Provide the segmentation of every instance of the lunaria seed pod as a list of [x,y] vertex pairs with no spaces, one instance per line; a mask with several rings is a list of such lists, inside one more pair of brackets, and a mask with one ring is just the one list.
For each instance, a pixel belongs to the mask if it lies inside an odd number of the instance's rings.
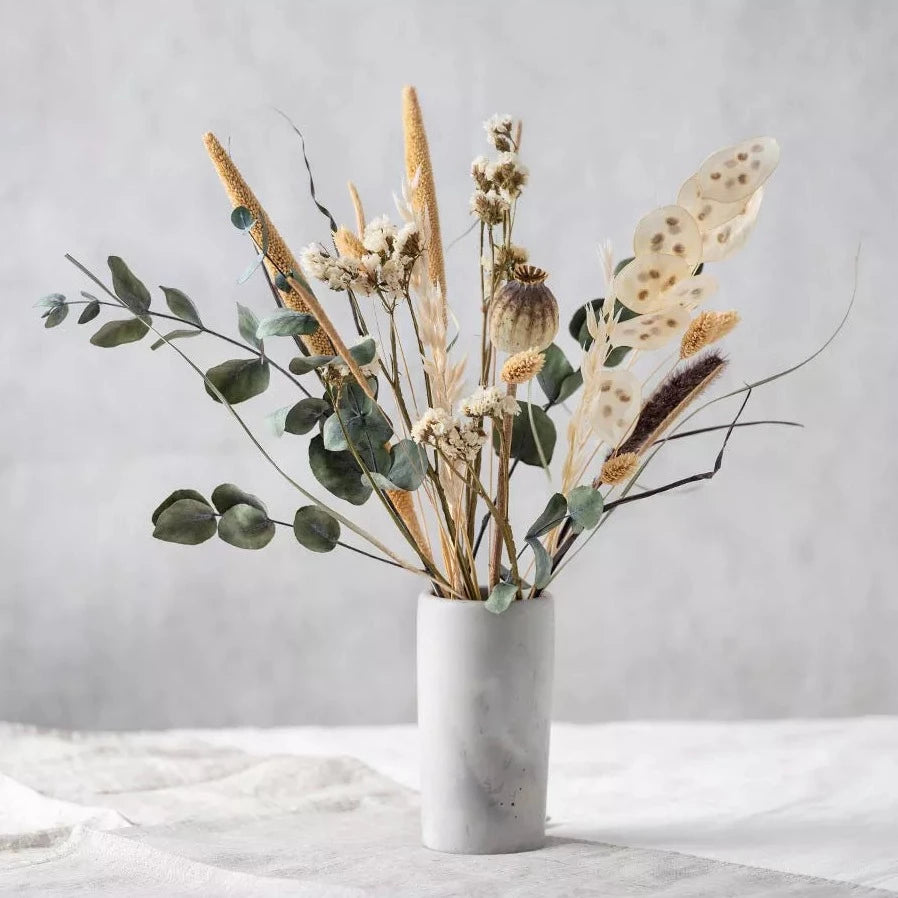
[[557,301],[545,282],[548,275],[545,271],[531,265],[517,265],[513,272],[513,277],[499,288],[492,300],[489,323],[490,338],[495,348],[510,353],[518,353],[530,349],[541,351],[551,344],[559,328],[559,313]]

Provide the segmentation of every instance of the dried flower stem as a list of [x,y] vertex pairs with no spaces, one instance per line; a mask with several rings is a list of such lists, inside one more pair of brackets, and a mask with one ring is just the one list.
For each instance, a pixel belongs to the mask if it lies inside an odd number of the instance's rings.
[[[505,413],[501,421],[500,454],[497,482],[497,497],[496,502],[497,514],[489,567],[489,588],[492,590],[498,582],[503,542],[500,522],[508,519],[509,467],[510,451],[512,431],[513,415]],[[513,399],[516,394],[517,384],[510,382],[507,386],[507,396]]]

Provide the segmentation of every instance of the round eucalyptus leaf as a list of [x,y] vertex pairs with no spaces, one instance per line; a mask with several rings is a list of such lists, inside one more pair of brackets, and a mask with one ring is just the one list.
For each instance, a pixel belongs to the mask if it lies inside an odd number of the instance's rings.
[[267,513],[266,505],[257,497],[245,492],[235,485],[230,483],[223,483],[216,487],[211,496],[213,505],[222,514],[232,507],[239,504],[246,504]]
[[628,264],[634,260],[634,257],[627,257],[620,260],[616,265],[613,272],[614,276],[620,273]]
[[334,361],[337,356],[319,355],[313,355],[311,356],[298,356],[292,359],[289,364],[289,369],[293,374],[302,375],[309,373]]
[[605,358],[604,367],[609,368],[613,368],[620,364],[631,350],[631,347],[623,346],[617,346],[612,349]]
[[98,300],[92,298],[84,307],[78,319],[78,324],[84,324],[89,322],[98,316],[101,308]]
[[410,439],[403,439],[390,449],[391,465],[389,471],[389,480],[398,488],[407,491],[416,490],[423,482],[427,468],[427,460],[425,448]]
[[257,349],[262,350],[262,340],[256,334],[259,323],[257,316],[251,309],[237,302],[238,318],[238,328],[241,335],[246,341]]
[[[266,390],[270,381],[270,370],[268,362],[257,359],[240,359],[227,361],[208,370],[205,375],[231,405],[240,403],[260,394]],[[206,391],[217,402],[221,401],[206,383]]]
[[562,493],[555,493],[549,500],[546,506],[537,519],[526,532],[525,539],[538,538],[553,529],[564,520],[568,512],[568,502]]
[[58,293],[53,293],[40,298],[34,305],[35,307],[51,309],[65,302],[66,298],[65,295]]
[[548,400],[554,403],[563,401],[560,397],[563,383],[574,373],[574,369],[567,359],[564,352],[553,342],[544,351],[544,364],[537,377],[538,382]]
[[189,297],[181,291],[176,288],[162,286],[161,289],[165,296],[166,302],[171,312],[178,317],[199,327],[202,326],[201,320],[195,305]]
[[136,315],[144,315],[150,307],[151,301],[150,293],[146,287],[133,273],[122,259],[116,256],[109,256],[107,262],[112,275],[113,287],[115,293],[128,309]]
[[256,337],[260,339],[270,336],[291,336],[313,334],[318,328],[317,320],[312,315],[288,309],[279,309],[259,322],[256,331]]
[[528,546],[529,546],[534,555],[535,564],[534,571],[534,586],[540,589],[545,588],[551,578],[552,570],[552,561],[546,548],[538,538],[533,538],[525,540]]
[[255,223],[255,219],[251,211],[246,206],[237,206],[232,211],[230,217],[232,224],[240,230],[245,231],[250,230]]
[[146,320],[135,318],[124,320],[116,320],[105,323],[90,339],[91,344],[105,348],[110,348],[141,340],[149,330],[149,326]]
[[69,308],[67,304],[63,303],[54,306],[45,313],[45,328],[52,328],[57,326],[64,321],[68,314]]
[[572,488],[568,498],[568,507],[571,518],[578,530],[586,530],[594,528],[600,521],[603,511],[603,498],[600,492],[587,485]]
[[302,399],[290,409],[284,422],[284,430],[289,433],[297,435],[303,435],[310,432],[321,420],[329,415],[332,409],[329,401],[312,397]]
[[350,354],[359,366],[369,365],[374,360],[376,353],[376,344],[373,338],[369,337],[365,337],[358,343],[349,349]]
[[[542,408],[520,401],[521,411],[513,420],[510,453],[512,458],[519,459],[522,463],[533,466],[543,466],[536,440],[537,438],[547,463],[551,461],[557,438],[556,430],[553,422]],[[500,442],[498,430],[493,430],[493,447],[498,453]],[[531,426],[530,415],[532,409],[533,425]]]
[[256,506],[242,503],[233,505],[224,512],[218,523],[218,535],[225,542],[238,548],[257,550],[265,547],[272,539],[276,530],[275,524],[270,520],[265,512]]
[[363,482],[360,477],[363,473],[351,453],[347,450],[336,452],[325,449],[322,435],[318,434],[309,441],[309,463],[313,474],[320,484],[330,492],[354,505],[363,505],[372,494],[372,488],[366,477]]
[[485,602],[486,609],[492,613],[499,614],[505,611],[510,605],[514,599],[518,591],[518,587],[512,583],[500,582],[493,589]]
[[162,511],[158,517],[153,533],[153,537],[164,541],[188,545],[197,545],[211,538],[218,531],[214,512],[206,503],[190,498],[184,498],[176,501]]
[[344,433],[345,424],[341,424],[341,419],[339,413],[334,413],[325,420],[322,430],[325,449],[332,451],[348,450],[349,446]]
[[328,552],[333,550],[337,544],[340,536],[340,524],[332,515],[314,504],[297,509],[294,520],[294,533],[297,540],[306,548],[316,552]]
[[212,507],[202,494],[195,490],[191,489],[178,489],[171,493],[154,511],[151,517],[151,521],[155,525],[162,512],[176,502],[182,499],[192,499],[198,502],[205,504],[211,512]]

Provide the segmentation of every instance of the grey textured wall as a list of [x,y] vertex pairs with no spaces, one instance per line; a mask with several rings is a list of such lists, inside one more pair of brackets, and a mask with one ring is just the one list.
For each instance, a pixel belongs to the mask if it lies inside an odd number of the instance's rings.
[[[69,250],[101,270],[107,253],[121,254],[149,284],[177,284],[197,300],[208,322],[233,331],[235,299],[265,310],[268,300],[260,280],[236,286],[248,249],[228,223],[226,202],[199,139],[207,128],[231,139],[232,151],[294,247],[327,235],[309,199],[296,141],[272,107],[285,109],[305,129],[321,195],[344,220],[351,217],[344,180],[356,180],[371,214],[388,211],[402,172],[399,87],[417,84],[431,135],[446,236],[467,227],[468,160],[485,149],[480,121],[496,110],[523,115],[531,185],[521,206],[520,236],[551,274],[565,314],[601,288],[596,243],[609,236],[622,251],[640,214],[669,200],[707,152],[745,136],[770,132],[781,140],[784,155],[748,249],[718,270],[723,286],[715,307],[742,309],[745,322],[729,341],[731,385],[772,372],[810,352],[830,333],[849,300],[855,245],[864,243],[857,310],[837,344],[811,366],[755,396],[751,415],[801,419],[806,430],[742,430],[714,483],[623,510],[559,583],[558,718],[569,719],[898,713],[898,601],[894,593],[896,385],[895,279],[898,3],[884,2],[762,2],[514,3],[62,2],[3,2],[0,65],[1,396],[0,717],[87,727],[400,721],[413,716],[413,580],[352,557],[310,555],[285,533],[262,553],[241,552],[214,542],[193,550],[151,540],[148,513],[172,487],[233,481],[265,497],[281,518],[298,504],[174,355],[140,345],[109,351],[94,348],[71,320],[44,333],[30,304],[44,293],[88,287],[61,257]],[[474,329],[475,251],[469,239],[450,251],[450,293],[462,321]],[[717,451],[717,438],[672,448],[650,477],[653,483],[707,466]],[[266,440],[305,484],[304,439]],[[523,519],[545,500],[546,482],[534,474],[515,512]],[[246,406],[254,424],[289,398],[281,387]],[[198,340],[184,346],[210,365],[228,353]],[[708,423],[724,420],[734,409],[721,406]],[[376,525],[373,503],[362,518]]]

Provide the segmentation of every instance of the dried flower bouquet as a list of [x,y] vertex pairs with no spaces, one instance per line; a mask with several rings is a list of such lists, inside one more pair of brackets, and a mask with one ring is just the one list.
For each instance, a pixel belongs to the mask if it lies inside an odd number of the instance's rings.
[[[155,538],[193,546],[217,535],[240,548],[260,549],[272,539],[278,525],[291,526],[298,541],[310,551],[351,550],[429,578],[436,596],[484,600],[489,611],[503,612],[513,600],[539,596],[617,507],[716,474],[733,428],[762,422],[738,421],[684,432],[681,425],[705,405],[694,405],[728,364],[716,346],[739,322],[738,312],[701,309],[719,287],[705,267],[738,251],[755,225],[767,181],[777,164],[780,149],[772,138],[754,138],[711,155],[681,187],[676,203],[651,211],[636,224],[632,255],[615,263],[609,245],[601,247],[605,296],[579,305],[569,325],[580,362],[576,370],[557,344],[560,308],[536,254],[514,242],[515,222],[530,173],[521,161],[522,124],[505,115],[485,122],[492,156],[473,160],[470,208],[478,238],[479,297],[447,285],[434,176],[419,102],[410,86],[401,95],[406,157],[397,220],[366,217],[357,190],[349,184],[355,224],[341,227],[311,193],[329,223],[329,240],[305,247],[297,261],[227,152],[212,134],[205,135],[206,148],[230,199],[232,223],[251,237],[256,258],[240,280],[263,277],[276,308],[263,317],[238,304],[239,341],[206,327],[194,303],[176,288],[162,287],[169,312],[152,309],[150,292],[119,257],[109,257],[110,288],[74,258],[68,257],[102,292],[104,299],[85,291],[76,303],[56,293],[41,300],[47,328],[63,322],[72,304],[84,305],[78,323],[88,323],[109,306],[129,314],[102,325],[90,342],[107,348],[140,340],[153,330],[153,349],[169,346],[203,378],[209,396],[226,407],[268,462],[304,499],[291,524],[273,519],[262,501],[231,484],[220,484],[208,498],[193,489],[175,490],[152,514]],[[277,431],[307,437],[309,468],[319,484],[341,502],[359,506],[373,497],[401,535],[405,550],[396,550],[290,476],[261,444],[235,406],[266,391],[272,371],[287,379],[302,398],[271,416]],[[640,474],[665,442],[711,430],[724,430],[723,445],[712,469],[651,489],[635,490]],[[510,525],[513,474],[519,464],[542,466],[549,476],[558,436],[549,411],[568,413],[558,487],[537,519],[521,534]],[[239,347],[243,355],[202,372],[188,357],[179,341],[203,333]],[[465,352],[456,333],[450,304],[478,303],[482,319],[478,342]],[[333,322],[336,303],[347,302],[354,333],[342,334]],[[298,353],[286,366],[274,359],[280,338],[291,338]],[[743,394],[742,414],[751,386],[727,394]],[[545,401],[534,399],[533,382],[538,384]]]

